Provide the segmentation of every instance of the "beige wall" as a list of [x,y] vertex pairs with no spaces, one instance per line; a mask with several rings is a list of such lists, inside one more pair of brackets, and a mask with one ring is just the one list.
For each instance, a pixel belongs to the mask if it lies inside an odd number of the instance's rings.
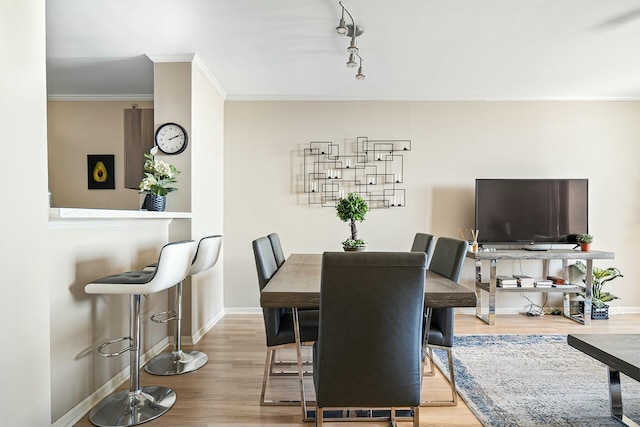
[[[56,421],[122,371],[128,373],[129,354],[108,358],[100,356],[96,350],[102,343],[112,339],[129,335],[129,297],[125,295],[89,295],[84,292],[84,286],[96,279],[125,271],[139,270],[148,265],[157,261],[161,247],[168,242],[168,220],[146,220],[137,219],[108,221],[92,220],[68,221],[52,221],[50,225],[48,258],[51,266],[48,287],[51,297],[51,422]],[[167,309],[167,290],[142,299],[141,313],[142,329],[141,356],[160,343],[167,342],[167,325],[152,323],[149,318],[153,314]],[[116,345],[108,351],[117,351],[125,346]]]
[[[192,68],[192,135],[193,139],[192,152],[192,173],[195,178],[191,181],[192,193],[192,238],[196,240],[208,235],[223,235],[223,182],[224,160],[223,142],[224,130],[224,100],[212,84],[206,71],[196,61]],[[210,325],[212,320],[223,313],[223,253],[221,255],[216,266],[191,278],[191,331],[196,340]]]
[[0,216],[3,225],[0,264],[3,280],[3,305],[0,311],[0,340],[4,350],[0,355],[0,376],[3,386],[0,391],[0,412],[3,426],[44,426],[50,423],[49,315],[48,260],[46,237],[48,220],[47,199],[47,170],[46,145],[47,141],[45,40],[45,0],[10,0],[0,2],[0,51],[4,59],[0,63],[0,125],[3,130],[3,145],[8,155],[3,163],[2,209]]
[[[474,221],[474,178],[501,177],[586,177],[590,184],[590,232],[595,235],[594,249],[615,251],[616,261],[595,263],[603,267],[618,266],[626,276],[610,284],[610,290],[624,299],[613,303],[614,310],[639,309],[640,294],[632,283],[640,270],[632,249],[632,238],[640,232],[639,206],[640,174],[637,164],[640,154],[640,102],[227,102],[225,110],[225,308],[258,307],[258,290],[251,241],[270,232],[279,232],[286,253],[341,250],[339,242],[348,235],[347,225],[338,220],[333,209],[308,206],[299,186],[302,164],[301,150],[313,140],[343,143],[358,136],[380,139],[412,139],[412,150],[403,158],[407,208],[401,209],[373,210],[358,228],[370,250],[407,250],[418,231],[457,238],[457,227],[471,228]],[[540,262],[499,263],[499,273],[542,275]],[[498,311],[517,311],[529,305],[520,295],[498,295]],[[473,286],[473,267],[466,262],[462,283]],[[560,262],[551,264],[552,271],[560,270]],[[531,296],[539,301],[540,294]]]
[[[124,188],[124,110],[131,108],[134,103],[140,108],[153,108],[153,102],[136,101],[132,102],[117,101],[105,102],[79,102],[49,101],[48,106],[48,144],[49,166],[49,187],[52,194],[52,206],[59,207],[109,208],[114,209],[140,209],[142,199],[137,190]],[[88,190],[87,185],[87,154],[114,154],[115,189]]]

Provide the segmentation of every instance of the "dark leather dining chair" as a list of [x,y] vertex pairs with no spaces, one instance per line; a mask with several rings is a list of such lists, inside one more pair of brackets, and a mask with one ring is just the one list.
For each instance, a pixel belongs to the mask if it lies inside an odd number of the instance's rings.
[[[260,402],[261,406],[270,405],[300,405],[299,401],[272,400],[266,402],[265,397],[266,387],[276,350],[286,347],[291,347],[295,345],[295,332],[292,312],[283,308],[263,308],[263,314],[265,329],[267,350]],[[259,290],[263,289],[271,279],[278,269],[270,240],[266,237],[260,237],[252,242],[258,278]],[[309,343],[317,340],[318,333],[318,310],[306,310],[299,313],[300,337],[302,343]]]
[[316,394],[316,426],[323,426],[324,409],[389,409],[389,418],[394,421],[396,414],[395,408],[411,408],[414,427],[418,426],[422,373],[421,365],[422,322],[426,268],[426,257],[425,253],[407,252],[328,252],[323,255],[322,267],[319,335],[314,348],[314,383]]
[[[453,366],[452,348],[454,335],[454,308],[433,308],[431,312],[431,317],[428,338],[428,350],[431,369],[428,375],[434,375],[434,366],[432,362],[432,348],[439,348],[447,350],[449,373],[449,379],[451,391],[451,400],[434,400],[423,402],[421,406],[452,406],[457,405],[457,394],[455,390],[455,380]],[[468,246],[468,241],[444,237],[437,238],[437,240],[431,261],[429,265],[429,270],[458,283],[459,281]]]
[[285,258],[280,239],[277,233],[272,233],[267,236],[271,244],[275,258],[278,269],[285,262]]
[[430,234],[422,233],[416,233],[413,243],[410,250],[412,252],[425,252],[427,255],[427,266],[431,259],[433,251],[435,240],[435,236]]

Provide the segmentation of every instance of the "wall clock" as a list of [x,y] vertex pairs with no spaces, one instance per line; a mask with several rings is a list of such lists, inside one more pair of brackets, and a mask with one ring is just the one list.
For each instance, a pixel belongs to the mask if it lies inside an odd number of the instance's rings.
[[167,123],[160,125],[155,134],[155,140],[156,144],[161,151],[166,154],[178,154],[182,152],[186,149],[188,141],[188,136],[186,130],[181,126],[175,123]]

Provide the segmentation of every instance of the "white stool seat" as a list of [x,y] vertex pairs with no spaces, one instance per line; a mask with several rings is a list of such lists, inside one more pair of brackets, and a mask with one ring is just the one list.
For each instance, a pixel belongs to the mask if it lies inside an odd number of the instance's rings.
[[[196,350],[185,352],[181,348],[182,289],[182,281],[175,284],[173,310],[155,314],[151,318],[154,322],[163,323],[174,320],[174,348],[172,352],[158,355],[148,362],[145,366],[145,371],[154,375],[177,375],[194,371],[205,365],[208,361],[208,356],[204,353]],[[200,240],[188,274],[193,275],[212,268],[216,263],[219,257],[222,241],[222,235],[205,236]],[[147,266],[143,274],[153,270],[154,266]],[[157,320],[160,316],[169,315],[167,319]]]
[[177,283],[183,280],[189,273],[197,244],[193,241],[184,241],[167,244],[163,247],[160,254],[156,269],[149,271],[134,271],[115,274],[93,281],[85,286],[85,292],[91,294],[116,294],[145,295],[158,292],[172,287]]
[[[150,386],[140,387],[139,382],[141,330],[140,312],[141,296],[162,291],[171,287],[180,282],[188,275],[196,248],[196,243],[190,240],[167,244],[161,250],[156,269],[152,271],[135,271],[115,274],[93,281],[85,286],[85,292],[89,294],[130,294],[130,336],[109,341],[98,348],[102,356],[116,356],[126,351],[130,351],[130,383],[129,390],[116,393],[106,397],[90,411],[89,418],[93,424],[104,427],[137,425],[154,419],[162,415],[172,407],[176,399],[176,393],[169,388],[158,386]],[[108,353],[101,351],[112,343],[128,340],[130,347],[115,353]]]

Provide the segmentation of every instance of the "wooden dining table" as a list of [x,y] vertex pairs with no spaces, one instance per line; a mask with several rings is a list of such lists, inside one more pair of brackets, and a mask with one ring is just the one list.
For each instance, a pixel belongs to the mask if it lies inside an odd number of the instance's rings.
[[[318,308],[320,303],[322,259],[322,254],[291,254],[263,289],[260,296],[260,303],[262,308],[291,308],[293,313],[300,388],[300,398],[304,421],[312,421],[307,408],[307,402],[303,384],[304,378],[299,330],[298,309],[303,308]],[[425,282],[425,307],[431,308],[476,307],[476,296],[475,291],[433,272],[427,271]]]

